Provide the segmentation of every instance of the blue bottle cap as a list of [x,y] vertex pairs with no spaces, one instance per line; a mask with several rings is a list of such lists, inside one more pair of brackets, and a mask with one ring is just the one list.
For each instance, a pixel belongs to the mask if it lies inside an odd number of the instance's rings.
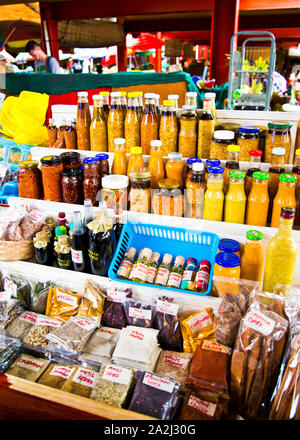
[[207,166],[220,166],[221,162],[220,160],[216,159],[207,159],[205,163],[206,163]]
[[243,126],[245,127],[240,127],[238,128],[238,132],[243,133],[257,133],[259,132],[259,128],[252,126]]
[[98,161],[98,159],[94,157],[90,157],[83,159],[83,164],[90,164],[97,163]]
[[212,167],[208,167],[208,173],[217,174],[222,174],[224,172],[224,168],[222,167],[215,166],[217,167],[210,166]]
[[240,257],[233,253],[224,252],[220,252],[220,253],[216,255],[215,262],[217,264],[220,266],[228,268],[231,268],[240,266]]
[[236,240],[230,239],[224,238],[226,239],[221,239],[219,243],[219,250],[223,252],[227,252],[232,253],[240,251],[240,244]]
[[97,158],[99,160],[107,160],[109,159],[109,155],[104,153],[105,154],[98,154],[94,157]]
[[202,162],[202,160],[198,158],[190,158],[188,159],[187,160],[187,164],[191,165],[192,164],[198,162]]

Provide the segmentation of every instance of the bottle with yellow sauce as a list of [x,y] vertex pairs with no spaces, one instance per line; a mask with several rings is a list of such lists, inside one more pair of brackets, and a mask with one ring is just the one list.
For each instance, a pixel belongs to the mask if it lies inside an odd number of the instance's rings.
[[[292,169],[291,174],[295,175],[297,178],[295,192],[297,204],[296,208],[295,221],[295,226],[299,227],[300,225],[300,149],[295,150],[295,160],[294,165]],[[300,128],[298,128],[298,131],[300,131]]]
[[229,175],[230,179],[229,188],[225,200],[225,208],[224,221],[229,222],[243,224],[245,215],[246,199],[244,188],[245,172],[241,171],[231,171]]
[[264,291],[273,293],[276,284],[292,285],[298,251],[296,243],[292,236],[292,229],[295,213],[295,209],[288,207],[283,207],[281,210],[279,230],[275,236],[270,241],[267,247],[265,269],[263,285],[263,289]]
[[151,143],[151,149],[149,161],[148,166],[148,170],[152,172],[151,179],[151,188],[154,189],[158,188],[158,181],[164,178],[165,176],[165,169],[163,160],[161,146],[162,148],[162,142],[159,140],[152,140]]
[[261,241],[262,243],[263,235],[260,231],[251,230],[246,232],[246,243],[245,243],[241,259],[241,278],[248,280],[256,281],[260,283],[262,280],[264,261],[262,246]]
[[229,173],[234,170],[239,170],[239,155],[240,147],[237,145],[232,144],[227,147],[227,159],[224,171],[224,194],[226,194],[228,190],[229,182]]
[[224,200],[223,185],[223,176],[224,168],[220,167],[208,167],[208,174],[207,189],[205,193],[204,202],[204,219],[207,220],[218,221],[222,221]]
[[128,107],[125,118],[124,125],[124,135],[126,143],[126,153],[130,153],[130,148],[136,146],[140,146],[141,141],[140,132],[140,114],[138,94],[137,92],[128,92]]

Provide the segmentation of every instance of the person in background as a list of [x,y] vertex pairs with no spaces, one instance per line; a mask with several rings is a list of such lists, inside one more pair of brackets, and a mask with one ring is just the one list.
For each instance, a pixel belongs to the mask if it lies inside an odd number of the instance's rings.
[[44,72],[57,74],[61,73],[59,63],[56,58],[52,56],[48,56],[42,49],[34,40],[29,40],[26,46],[26,50],[34,59],[34,68],[36,73]]
[[82,65],[80,61],[78,60],[73,60],[75,61],[72,66],[73,73],[82,73]]

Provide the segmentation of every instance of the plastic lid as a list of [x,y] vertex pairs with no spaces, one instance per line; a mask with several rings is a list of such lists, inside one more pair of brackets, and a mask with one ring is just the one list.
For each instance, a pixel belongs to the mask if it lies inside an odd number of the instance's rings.
[[82,91],[78,92],[78,97],[88,97],[88,92],[86,91]]
[[250,156],[259,157],[261,157],[263,153],[261,150],[257,149],[255,150],[250,150],[249,152]]
[[58,236],[66,235],[67,234],[67,230],[65,226],[59,226],[55,227],[55,234]]
[[19,161],[19,166],[23,168],[30,168],[34,166],[38,166],[38,162],[33,160],[25,160],[20,162]]
[[191,165],[192,164],[196,162],[202,162],[202,160],[198,158],[190,158],[188,159],[187,160],[187,164]]
[[103,96],[101,95],[93,95],[92,98],[94,100],[99,100],[103,99]]
[[214,98],[216,97],[216,93],[212,92],[206,92],[204,96],[204,97],[208,99],[210,98]]
[[191,257],[189,258],[188,258],[186,266],[189,267],[187,266],[192,265],[196,267],[197,265],[197,260],[195,258]]
[[295,216],[295,209],[290,207],[282,207],[280,216],[283,218],[288,219],[293,219]]
[[61,160],[59,156],[55,156],[56,155],[52,156],[46,156],[42,158],[41,159],[41,163],[47,165],[51,164],[50,163],[54,164],[57,163],[61,163]]
[[200,162],[194,162],[192,165],[192,170],[196,172],[200,172],[204,170],[204,164]]
[[238,145],[232,144],[228,146],[227,149],[228,152],[238,152],[240,151],[240,147]]
[[226,238],[220,240],[218,248],[222,251],[225,252],[230,252],[232,253],[240,251],[240,243],[237,241],[232,239],[228,239]]
[[258,241],[262,240],[263,237],[263,233],[259,231],[255,230],[251,230],[246,232],[246,238],[252,241]]
[[279,178],[279,179],[281,182],[290,183],[295,183],[297,181],[297,177],[295,175],[287,174],[281,174]]
[[136,92],[139,97],[142,97],[143,96],[143,92],[142,91],[138,91]]
[[221,163],[221,161],[217,159],[207,159],[205,163],[206,163],[207,166],[219,166]]
[[102,178],[102,186],[103,188],[112,189],[120,189],[127,188],[129,184],[129,180],[128,176],[122,175],[107,175]]
[[109,96],[109,92],[107,91],[100,91],[99,94],[103,96],[107,96],[108,97]]
[[252,178],[262,180],[268,180],[269,178],[269,173],[267,172],[260,172],[257,171],[253,173]]
[[97,158],[99,160],[107,160],[109,159],[109,155],[104,153],[100,154],[98,154],[94,157]]
[[142,154],[142,147],[135,146],[137,147],[131,147],[130,150],[130,154]]
[[83,160],[83,164],[93,164],[98,162],[98,159],[95,157],[89,157],[84,159]]
[[233,140],[235,136],[235,133],[233,131],[227,130],[218,130],[214,132],[214,138],[220,140]]
[[192,105],[183,105],[182,108],[184,110],[189,110],[189,111],[197,109],[196,108],[196,107]]
[[285,155],[286,150],[284,148],[280,147],[277,147],[272,149],[272,154],[275,155],[281,155],[281,156]]
[[243,126],[238,128],[238,132],[245,133],[259,133],[259,128],[252,126]]
[[268,123],[268,128],[279,129],[287,129],[291,128],[292,124],[290,122],[286,121],[273,121]]
[[150,143],[151,146],[157,147],[161,147],[162,145],[162,141],[160,140],[152,140]]
[[217,254],[215,259],[215,263],[222,267],[231,268],[240,266],[240,260],[239,256],[234,253],[228,252],[221,252]]
[[170,94],[172,95],[168,95],[168,100],[178,100],[179,99],[179,95],[175,94]]
[[188,97],[196,97],[197,96],[197,92],[187,92],[186,95]]
[[215,166],[216,167],[213,166],[209,167],[208,168],[208,173],[215,174],[222,174],[224,172],[224,168],[223,167]]
[[120,92],[122,97],[126,96],[127,94],[127,92],[126,91],[122,91]]
[[171,159],[182,159],[182,154],[180,153],[174,152],[172,152],[168,154],[168,158]]
[[118,145],[122,145],[125,144],[125,139],[123,138],[115,138],[114,141],[114,143]]
[[158,182],[158,184],[159,188],[176,189],[180,187],[181,183],[179,180],[167,178],[165,179],[160,179]]
[[128,94],[128,98],[135,98],[139,97],[138,92],[129,92]]
[[298,149],[295,151],[295,155],[298,156],[300,155],[300,149]]
[[121,92],[111,92],[110,96],[111,94],[111,97],[121,97]]
[[163,102],[163,106],[170,107],[175,105],[175,102],[172,100],[164,100]]
[[144,99],[155,99],[156,97],[157,96],[153,93],[145,93],[144,97],[146,98]]
[[243,171],[232,171],[229,173],[229,177],[231,178],[240,179],[244,179],[246,175],[247,174]]

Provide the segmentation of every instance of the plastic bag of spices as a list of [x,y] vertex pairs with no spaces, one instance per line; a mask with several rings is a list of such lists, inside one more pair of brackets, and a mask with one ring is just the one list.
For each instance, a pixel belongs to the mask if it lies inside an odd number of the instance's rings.
[[107,327],[100,327],[91,337],[87,343],[84,347],[80,357],[82,360],[95,362],[100,363],[104,360],[109,360],[111,357],[118,341],[121,331],[120,329],[111,328]]
[[58,389],[62,389],[66,382],[71,376],[75,370],[75,366],[56,363],[51,363],[41,376],[38,381],[38,383],[52,387]]
[[62,322],[56,319],[46,316],[42,315],[38,315],[34,326],[27,335],[24,339],[24,343],[35,348],[42,348],[46,347],[49,341],[47,340],[46,335],[55,329],[61,326]]
[[130,325],[149,328],[153,327],[154,315],[155,309],[152,304],[145,304],[140,301],[133,299],[127,299],[124,306],[128,325]]
[[1,335],[0,338],[0,372],[5,372],[20,354],[21,345],[21,341]]
[[121,329],[127,325],[127,320],[125,312],[124,305],[127,298],[132,298],[132,289],[126,289],[122,290],[118,289],[109,289],[107,292],[107,297],[104,306],[104,311],[101,321],[102,325],[119,329]]
[[46,310],[47,300],[50,288],[51,287],[55,287],[51,281],[41,281],[32,279],[28,279],[30,290],[30,310],[31,310],[37,313],[44,314]]
[[85,397],[89,397],[95,384],[98,373],[94,370],[80,366],[76,366],[72,374],[61,388],[64,391],[76,394]]
[[180,326],[180,321],[178,315],[179,305],[173,303],[173,298],[161,297],[156,300],[156,311],[154,321],[154,327],[159,330],[158,341],[161,347],[165,350],[171,350],[181,352],[183,351],[183,341]]
[[11,322],[12,322],[20,315],[25,311],[24,309],[16,299],[10,299],[8,302],[8,306],[7,315],[6,319],[0,323],[0,328],[2,327],[7,328]]
[[183,346],[184,352],[194,353],[197,347],[202,343],[203,339],[212,338],[214,337],[215,330],[214,321],[214,316],[213,309],[209,307],[203,310],[192,314],[186,318],[182,317],[181,320],[181,328],[183,340]]
[[88,317],[94,320],[99,324],[101,320],[103,312],[104,306],[105,296],[102,292],[92,281],[86,280],[84,287],[84,292],[83,297],[79,306],[78,315]]
[[28,281],[23,276],[10,273],[4,271],[2,275],[2,282],[5,290],[9,293],[12,298],[17,298],[23,306],[27,309],[29,309],[31,300],[30,295],[30,287]]
[[38,315],[36,313],[28,311],[26,311],[22,313],[7,326],[6,331],[6,335],[10,337],[22,340],[25,338],[35,324]]
[[57,286],[53,286],[55,287],[50,287],[47,299],[46,314],[48,316],[54,317],[63,321],[67,321],[72,316],[77,315],[81,299],[81,296],[73,292],[65,290]]
[[222,415],[222,405],[213,403],[212,402],[201,399],[192,393],[187,391],[184,398],[183,404],[178,415],[178,420],[220,420]]
[[182,385],[184,385],[187,379],[189,372],[190,363],[192,359],[193,355],[189,353],[180,353],[173,351],[163,350],[160,354],[156,368],[155,373],[162,376],[166,376]]
[[7,292],[5,291],[1,292],[0,290],[0,328],[6,322],[8,315],[8,305],[10,297],[10,294]]
[[14,362],[7,371],[7,374],[13,375],[22,378],[26,379],[30,381],[36,382],[47,367],[49,365],[50,361],[43,358],[37,357],[32,356],[24,353],[22,353]]

